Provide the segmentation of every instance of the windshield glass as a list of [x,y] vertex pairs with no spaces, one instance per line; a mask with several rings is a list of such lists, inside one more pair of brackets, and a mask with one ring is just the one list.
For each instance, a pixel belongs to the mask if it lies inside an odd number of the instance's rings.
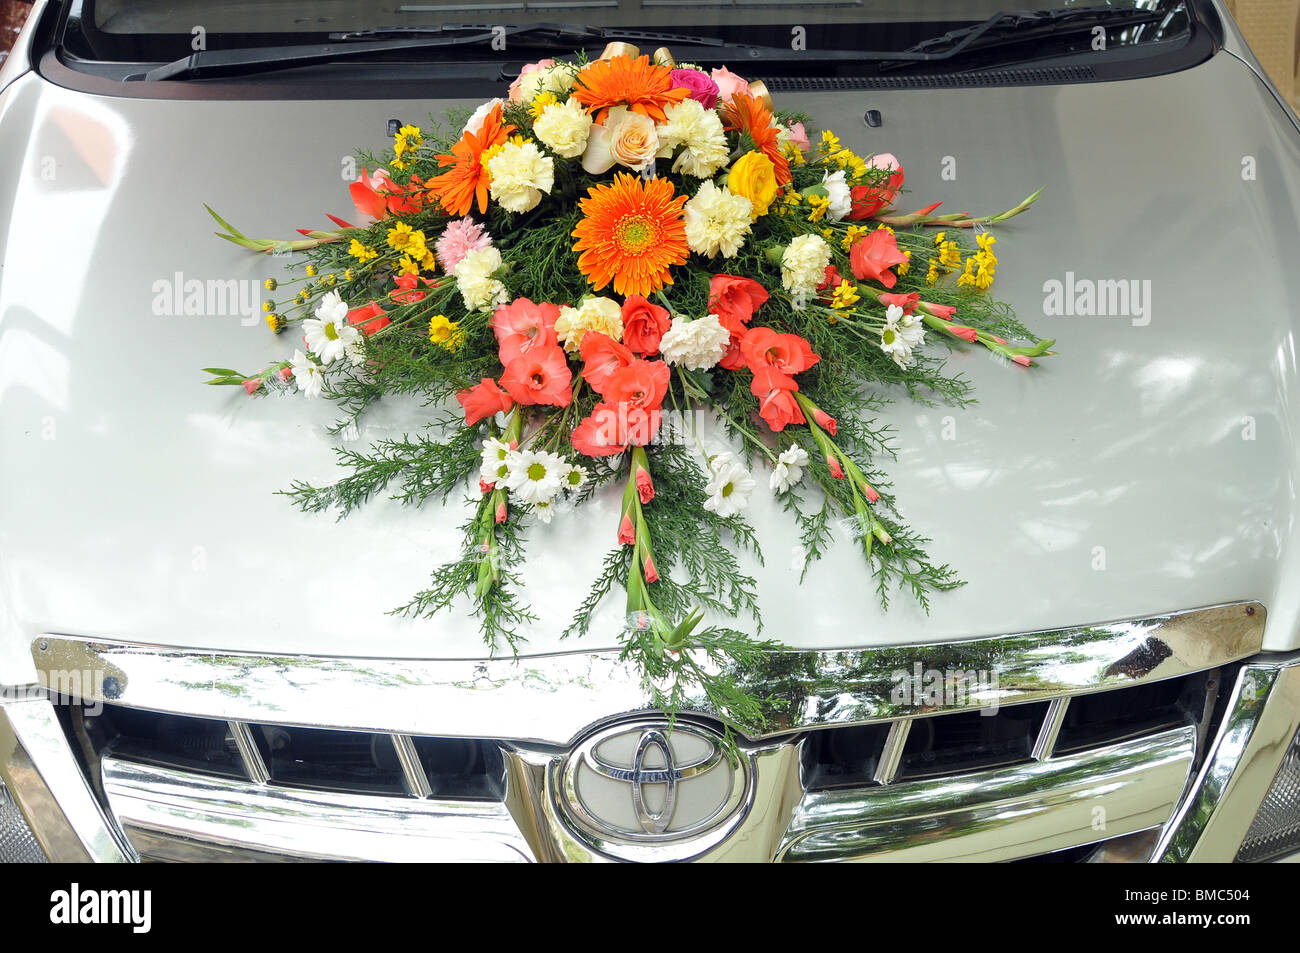
[[[619,33],[674,33],[675,46],[689,45],[689,37],[711,46],[740,44],[791,54],[853,56],[864,62],[896,58],[890,68],[961,66],[1031,59],[1081,52],[1130,48],[1186,37],[1191,22],[1183,0],[1074,0],[1054,9],[1053,15],[1023,13],[988,22],[1006,8],[1005,0],[435,0],[431,2],[375,3],[356,0],[194,0],[79,0],[70,10],[78,28],[65,31],[65,42],[75,55],[98,60],[165,62],[189,56],[191,52],[362,40],[409,40],[424,30],[434,34],[477,29],[490,35],[421,54],[466,59],[477,53],[499,57],[503,46],[509,50],[598,51]],[[613,33],[596,38],[527,30],[529,24],[571,24],[577,30],[596,28]],[[962,32],[980,31],[962,43]],[[640,42],[646,52],[660,44]],[[719,58],[736,60],[733,52]]]

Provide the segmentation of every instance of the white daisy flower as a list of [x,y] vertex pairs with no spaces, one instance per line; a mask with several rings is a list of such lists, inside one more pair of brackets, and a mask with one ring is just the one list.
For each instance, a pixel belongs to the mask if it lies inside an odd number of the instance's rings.
[[347,317],[348,307],[342,300],[338,291],[331,291],[322,298],[315,311],[316,317],[301,322],[308,349],[317,355],[322,363],[327,365],[347,354],[361,334],[359,329],[348,324]]
[[704,508],[724,518],[736,515],[747,507],[750,495],[756,486],[755,480],[734,453],[725,452],[712,457],[709,462],[711,477],[706,487],[709,497],[704,503]]
[[792,486],[800,482],[803,475],[803,470],[808,464],[810,459],[808,453],[795,444],[779,455],[778,461],[770,478],[770,487],[773,492],[786,492]]
[[308,398],[315,398],[321,396],[324,378],[320,366],[299,350],[295,350],[292,361],[292,369],[295,381],[299,390]]
[[569,464],[561,476],[561,482],[564,489],[571,492],[575,492],[583,486],[588,477],[588,471],[583,466],[576,464]]
[[567,462],[558,455],[543,451],[516,451],[507,458],[506,485],[510,492],[523,502],[532,504],[549,503],[562,489],[562,479],[568,466]]
[[549,501],[533,503],[533,512],[543,523],[550,524],[554,515],[555,507],[553,502]]
[[480,478],[483,482],[493,484],[506,479],[511,458],[518,451],[514,451],[504,442],[495,438],[489,438],[484,442],[481,458]]

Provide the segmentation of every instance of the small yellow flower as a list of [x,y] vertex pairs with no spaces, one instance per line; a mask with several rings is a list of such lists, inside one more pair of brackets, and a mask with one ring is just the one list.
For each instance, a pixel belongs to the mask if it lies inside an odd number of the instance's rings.
[[313,264],[308,264],[305,269],[307,277],[314,277],[317,273],[317,267]]
[[900,277],[906,276],[910,270],[910,266],[911,252],[905,250],[903,253],[907,260],[899,264],[896,269],[896,273]]
[[364,245],[357,239],[352,239],[348,249],[348,253],[362,262],[364,262],[378,257],[378,252],[372,248]]
[[992,233],[986,232],[982,232],[976,234],[976,240],[981,250],[992,255],[992,245],[996,243],[997,239]]
[[958,268],[962,266],[962,258],[959,246],[953,241],[944,241],[940,247],[939,264],[946,269],[951,270]]
[[433,273],[436,269],[436,259],[434,253],[426,248],[426,252],[421,262],[421,267],[427,272]]
[[860,301],[861,297],[857,292],[856,286],[844,278],[835,289],[833,295],[832,306],[837,309],[846,309]]
[[387,231],[387,244],[392,248],[400,252],[405,252],[410,242],[414,232],[410,225],[401,221],[397,221],[394,227]]
[[823,151],[829,154],[840,150],[840,141],[836,135],[830,130],[824,130],[821,135],[821,147]]
[[839,319],[838,316],[831,312],[828,316],[828,324],[835,325],[839,323]]
[[267,291],[275,291],[278,286],[278,281],[274,278],[267,278],[264,282],[264,286]]
[[310,292],[306,289],[301,289],[297,295],[297,299],[304,303],[308,301],[310,297]]
[[426,238],[422,230],[418,230],[411,233],[408,243],[405,249],[405,253],[416,261],[422,261],[428,253],[426,242]]
[[[422,133],[419,127],[408,124],[400,128],[394,137],[394,152],[399,159],[408,152],[413,151],[423,143]],[[398,168],[405,168],[404,164]]]
[[534,120],[538,120],[547,106],[558,103],[558,99],[554,93],[550,91],[544,91],[537,96],[529,107],[529,112]]
[[946,237],[946,231],[940,231],[935,234],[933,241],[933,247],[939,247]]
[[278,334],[282,332],[287,325],[286,319],[282,316],[274,312],[267,314],[265,320],[268,326],[274,333]]
[[887,225],[881,224],[877,226],[877,230],[885,230],[891,235],[895,235],[894,229]]
[[336,277],[334,273],[329,273],[322,278],[326,285],[331,286],[335,285]]
[[262,307],[263,311],[269,313],[274,311],[275,304],[272,300],[267,300],[263,302]]
[[403,256],[400,260],[398,273],[401,275],[419,275],[419,265],[409,257]]
[[403,161],[395,158],[389,163],[390,167],[399,170],[404,170],[407,168],[407,164]]
[[344,275],[345,281],[352,281],[354,276],[351,268],[347,268],[349,269],[345,269]]
[[938,279],[939,273],[939,268],[937,263],[934,259],[930,259],[927,271],[926,280],[927,285],[934,285]]
[[811,195],[807,200],[811,210],[808,216],[808,220],[814,222],[821,220],[824,216],[829,208],[831,202],[827,196]]
[[439,344],[449,351],[455,352],[462,342],[464,337],[458,323],[449,321],[445,315],[437,314],[432,317],[429,326],[429,338],[432,343]]
[[850,249],[860,240],[865,237],[869,229],[863,226],[855,225],[850,225],[848,228],[844,237],[841,241],[841,247],[846,251]]

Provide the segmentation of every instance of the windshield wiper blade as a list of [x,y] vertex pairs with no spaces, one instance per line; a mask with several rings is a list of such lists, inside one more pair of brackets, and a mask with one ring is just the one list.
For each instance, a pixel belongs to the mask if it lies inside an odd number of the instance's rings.
[[503,27],[480,24],[452,24],[399,31],[398,38],[382,38],[391,35],[394,28],[377,30],[370,39],[370,31],[358,31],[351,34],[333,34],[329,43],[200,51],[142,73],[125,77],[129,81],[156,81],[223,77],[301,67],[370,55],[489,43],[500,38],[504,29],[504,37],[542,37],[555,40],[603,36],[599,29],[578,24],[545,23]]

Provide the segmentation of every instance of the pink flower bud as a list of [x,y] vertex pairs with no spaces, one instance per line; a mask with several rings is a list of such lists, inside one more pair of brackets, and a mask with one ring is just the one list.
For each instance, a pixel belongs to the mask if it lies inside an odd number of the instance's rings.
[[874,503],[878,501],[879,497],[879,493],[868,483],[864,480],[861,484],[862,489],[869,502]]
[[504,499],[497,506],[495,515],[495,519],[498,524],[506,522],[507,516],[507,505]]
[[997,343],[1001,345],[1007,345],[1007,340],[1001,337],[994,335],[989,336]]
[[1033,362],[1030,358],[1024,355],[1015,355],[1012,359],[1014,362],[1022,366],[1027,367],[1031,366]]
[[495,483],[489,483],[480,478],[479,485],[481,493],[486,494],[491,492],[495,487]]
[[836,418],[832,417],[819,408],[814,410],[814,419],[817,424],[829,432],[832,436],[836,435],[837,429],[837,422]]
[[951,321],[956,310],[956,306],[942,305],[926,302],[919,303],[931,314],[944,320]]
[[280,380],[286,382],[294,376],[293,371],[291,367],[283,367],[278,373]]
[[973,328],[966,326],[952,324],[945,328],[955,336],[968,342],[973,343],[977,341],[977,331]]
[[630,514],[624,514],[618,532],[618,542],[623,545],[633,545],[635,542],[635,529]]
[[644,574],[646,583],[653,583],[659,581],[659,576],[653,562],[652,558],[647,556],[644,561]]
[[646,469],[638,468],[635,477],[636,486],[641,503],[646,504],[653,500],[655,495],[655,491],[652,479],[650,474]]
[[826,459],[827,464],[833,477],[837,479],[844,479],[845,475],[838,461],[833,454],[827,454]]
[[245,379],[242,384],[247,394],[251,395],[258,391],[262,386],[263,382],[262,378]]

